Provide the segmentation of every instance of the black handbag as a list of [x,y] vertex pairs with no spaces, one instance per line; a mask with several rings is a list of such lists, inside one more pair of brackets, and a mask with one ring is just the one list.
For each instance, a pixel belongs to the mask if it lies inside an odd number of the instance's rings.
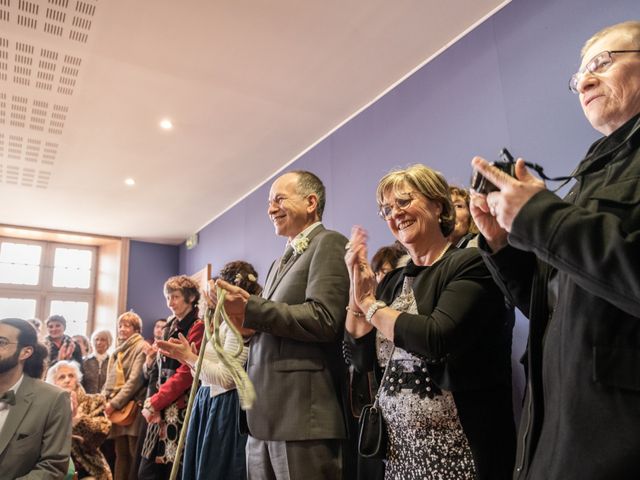
[[391,352],[375,397],[373,404],[365,405],[362,409],[358,424],[358,451],[359,455],[365,458],[375,458],[382,459],[386,458],[387,450],[388,436],[386,424],[380,408],[378,405],[379,394],[386,378],[386,374],[395,349],[395,346]]

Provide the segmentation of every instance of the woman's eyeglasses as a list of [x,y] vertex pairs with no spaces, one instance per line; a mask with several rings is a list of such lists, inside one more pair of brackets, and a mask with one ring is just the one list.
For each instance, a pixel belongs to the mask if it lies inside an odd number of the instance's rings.
[[409,207],[412,202],[415,198],[412,192],[408,192],[406,198],[401,197],[396,199],[392,204],[381,204],[378,211],[378,215],[385,221],[389,220],[392,216],[394,207],[399,210],[403,210]]

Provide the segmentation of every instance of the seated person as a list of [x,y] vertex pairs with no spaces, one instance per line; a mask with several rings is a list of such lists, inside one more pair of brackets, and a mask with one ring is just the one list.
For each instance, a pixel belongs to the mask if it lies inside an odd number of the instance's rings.
[[68,393],[41,381],[47,352],[46,347],[39,343],[36,331],[27,321],[15,318],[0,319],[0,432],[0,477],[4,479],[27,478],[52,479],[63,479],[68,470],[71,442],[71,413]]
[[71,456],[79,478],[91,477],[97,480],[112,480],[111,472],[105,458],[99,448],[111,429],[111,423],[104,413],[105,399],[101,394],[86,394],[80,383],[83,378],[77,363],[64,360],[60,360],[47,371],[47,383],[55,385],[69,392],[71,398],[72,428],[72,439]]

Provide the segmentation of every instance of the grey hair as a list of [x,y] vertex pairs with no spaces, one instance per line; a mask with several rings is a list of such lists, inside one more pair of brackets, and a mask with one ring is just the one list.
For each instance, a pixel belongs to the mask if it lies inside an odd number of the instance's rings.
[[585,54],[594,43],[613,32],[622,31],[629,34],[630,38],[637,48],[640,48],[640,21],[626,21],[606,27],[594,34],[590,39],[586,41],[581,51],[581,57],[584,57]]
[[326,199],[325,186],[318,176],[308,171],[302,170],[294,170],[296,171],[288,172],[297,175],[297,191],[300,195],[307,196],[313,194],[317,196],[317,208],[316,212],[319,220],[322,220]]

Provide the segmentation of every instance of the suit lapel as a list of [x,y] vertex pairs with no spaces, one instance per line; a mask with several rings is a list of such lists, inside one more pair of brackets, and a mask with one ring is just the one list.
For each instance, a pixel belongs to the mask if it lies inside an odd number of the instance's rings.
[[294,253],[282,269],[278,275],[277,262],[274,262],[268,278],[268,288],[266,288],[264,298],[270,298],[281,281],[286,275],[296,261],[310,248],[315,236],[325,229],[323,225],[320,225],[311,231],[307,237],[309,240],[309,246],[302,254],[298,255]]
[[12,439],[16,431],[29,409],[32,403],[34,394],[33,389],[33,379],[25,374],[16,394],[16,404],[10,408],[0,436],[0,455],[2,455],[8,445],[10,439]]

